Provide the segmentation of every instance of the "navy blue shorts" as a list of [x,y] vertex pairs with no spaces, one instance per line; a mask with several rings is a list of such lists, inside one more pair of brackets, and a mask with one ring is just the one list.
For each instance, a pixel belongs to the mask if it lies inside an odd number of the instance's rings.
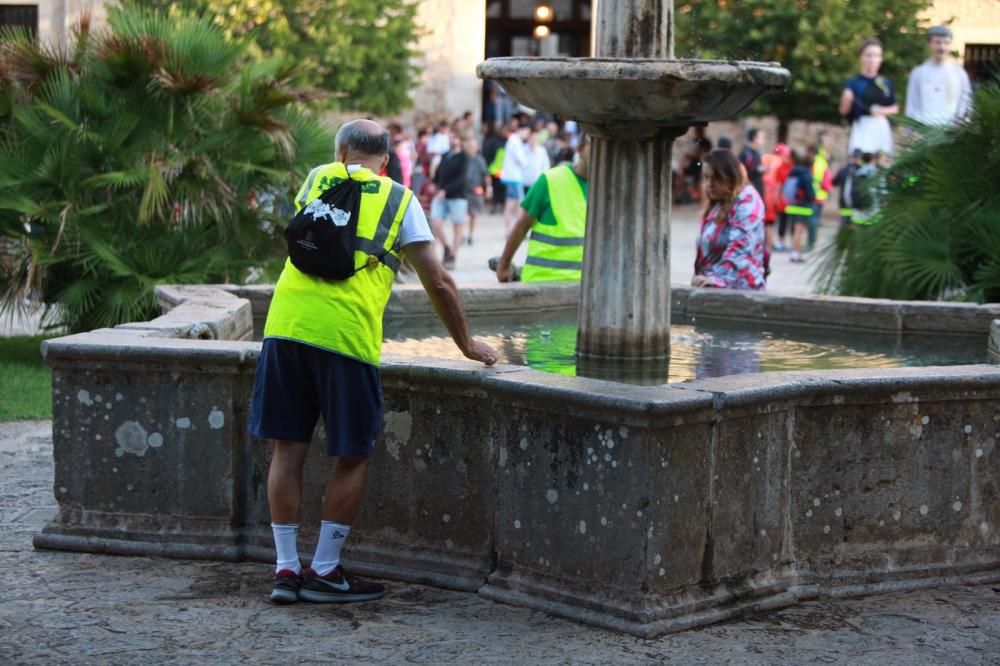
[[256,437],[306,443],[311,441],[318,417],[322,413],[326,431],[327,456],[349,456],[370,457],[374,443],[382,424],[382,394],[378,369],[373,366],[337,353],[295,341],[268,337],[263,344],[257,367],[248,432]]

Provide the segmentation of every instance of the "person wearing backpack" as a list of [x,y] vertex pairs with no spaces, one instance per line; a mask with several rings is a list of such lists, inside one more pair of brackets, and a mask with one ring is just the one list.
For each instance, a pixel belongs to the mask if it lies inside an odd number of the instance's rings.
[[814,213],[813,205],[815,198],[815,192],[813,186],[812,161],[810,156],[795,152],[794,156],[795,166],[788,175],[782,190],[782,197],[785,203],[785,210],[793,235],[790,262],[799,263],[804,261],[801,251],[802,245],[808,230],[810,219]]
[[[404,257],[417,272],[436,311],[467,358],[491,365],[498,360],[495,350],[470,335],[456,286],[433,252],[432,235],[422,208],[410,190],[378,174],[387,163],[390,144],[388,132],[374,121],[358,119],[343,125],[336,135],[335,162],[314,168],[294,199],[298,213],[289,228],[289,258],[276,285],[266,321],[253,392],[248,432],[274,445],[267,481],[267,493],[277,556],[271,598],[273,603],[367,601],[383,596],[383,586],[346,574],[339,556],[360,507],[372,449],[382,423],[382,394],[378,369],[382,342],[382,319],[396,273]],[[319,414],[325,422],[327,456],[336,457],[323,497],[319,541],[309,568],[302,570],[297,549],[297,535],[306,455]],[[333,271],[340,279],[316,275],[326,269],[306,261],[309,254],[330,248],[331,264],[341,265],[347,252],[347,272]],[[351,230],[347,250],[342,250],[346,228]]]
[[845,180],[842,197],[852,211],[851,222],[864,225],[870,224],[872,217],[876,211],[875,200],[875,190],[877,178],[877,172],[873,153],[863,153],[860,158],[860,164]]
[[833,180],[833,185],[839,188],[839,211],[841,227],[851,224],[854,212],[847,187],[849,180],[853,178],[854,174],[861,164],[862,154],[861,150],[855,149],[849,156],[846,165],[839,169]]

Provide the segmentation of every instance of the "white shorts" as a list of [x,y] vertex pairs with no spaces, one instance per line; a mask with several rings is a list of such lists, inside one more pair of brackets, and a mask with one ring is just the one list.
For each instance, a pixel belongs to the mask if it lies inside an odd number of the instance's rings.
[[848,154],[859,148],[864,153],[875,153],[881,151],[891,155],[893,151],[893,140],[892,129],[888,118],[882,116],[878,117],[866,115],[856,119],[852,125],[849,141]]

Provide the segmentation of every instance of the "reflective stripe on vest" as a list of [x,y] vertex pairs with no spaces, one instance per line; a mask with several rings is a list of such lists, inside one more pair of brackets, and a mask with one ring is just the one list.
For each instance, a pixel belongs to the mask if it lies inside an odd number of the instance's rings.
[[854,213],[853,209],[849,208],[841,208],[839,211],[840,216],[844,218],[849,218],[853,217]]
[[[305,274],[297,269],[287,260],[275,288],[263,336],[296,340],[339,353],[373,365],[380,362],[383,312],[390,296],[395,273],[400,264],[398,232],[413,193],[387,178],[378,176],[366,169],[361,169],[350,177],[363,181],[355,258],[357,266],[366,266],[370,255],[384,255],[382,262],[360,270],[348,280],[331,281]],[[296,197],[296,208],[301,209],[327,189],[348,176],[344,164],[334,163],[319,167],[311,172]]]
[[586,216],[586,199],[579,181],[571,166],[564,163],[545,172],[552,214],[556,221],[554,226],[537,223],[533,226],[528,247],[528,254],[521,278],[525,282],[564,281],[580,281],[582,274],[583,248],[585,240]]
[[787,205],[784,212],[789,215],[811,217],[815,212],[813,208],[804,206],[794,205]]

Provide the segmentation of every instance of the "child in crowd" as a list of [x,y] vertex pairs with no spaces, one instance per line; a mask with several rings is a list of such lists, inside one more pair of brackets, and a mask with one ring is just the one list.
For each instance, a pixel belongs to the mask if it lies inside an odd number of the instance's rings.
[[[762,164],[765,170],[763,176],[764,192],[766,245],[769,250],[784,251],[784,237],[785,225],[779,223],[784,207],[781,197],[781,189],[793,166],[791,150],[785,143],[779,143],[775,145],[774,152],[762,156]],[[779,225],[778,234],[781,240],[775,241],[775,225]]]
[[813,188],[815,195],[812,207],[813,213],[810,218],[808,228],[807,247],[808,251],[812,251],[816,244],[822,209],[833,188],[832,175],[829,168],[828,136],[821,132],[819,142],[808,149],[808,155],[810,162],[810,166],[813,177]]
[[846,165],[839,170],[833,180],[833,185],[840,188],[839,201],[839,211],[841,227],[847,226],[851,223],[854,212],[848,188],[848,183],[850,182],[861,163],[862,153],[861,149],[855,149],[849,156]]
[[785,213],[793,233],[792,248],[790,260],[795,263],[800,263],[804,261],[801,251],[803,242],[807,234],[810,220],[814,213],[813,203],[815,199],[815,191],[813,185],[812,160],[810,155],[796,152],[794,156],[795,167],[790,171],[782,189],[782,195],[785,205]]
[[860,157],[860,163],[846,180],[844,186],[846,199],[853,211],[852,222],[859,224],[869,224],[872,217],[878,209],[878,172],[873,153],[863,153]]

